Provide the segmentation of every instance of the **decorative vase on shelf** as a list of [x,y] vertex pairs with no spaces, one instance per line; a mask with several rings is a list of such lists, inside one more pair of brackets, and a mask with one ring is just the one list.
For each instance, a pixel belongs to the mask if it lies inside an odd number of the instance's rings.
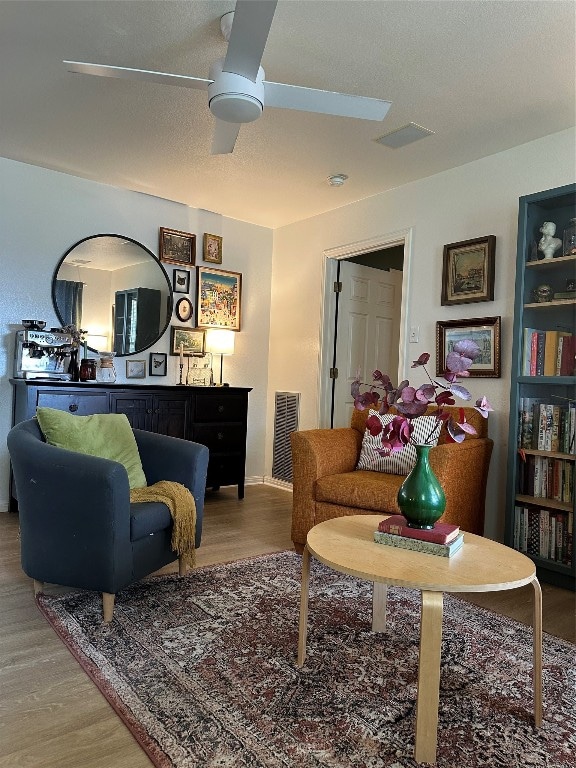
[[416,445],[417,462],[402,484],[398,492],[397,503],[409,527],[421,529],[431,529],[444,512],[446,505],[446,498],[443,490],[429,463],[429,453],[431,446],[427,445]]

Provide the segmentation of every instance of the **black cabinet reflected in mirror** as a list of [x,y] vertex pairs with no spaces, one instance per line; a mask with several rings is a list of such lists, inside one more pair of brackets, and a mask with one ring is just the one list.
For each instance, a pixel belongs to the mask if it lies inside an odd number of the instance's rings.
[[173,296],[169,278],[155,255],[140,243],[128,237],[114,234],[98,234],[86,238],[73,245],[64,255],[56,267],[52,282],[52,298],[55,311],[62,325],[72,325],[86,330],[89,349],[93,351],[114,351],[118,357],[141,352],[156,343],[169,326],[173,308]]

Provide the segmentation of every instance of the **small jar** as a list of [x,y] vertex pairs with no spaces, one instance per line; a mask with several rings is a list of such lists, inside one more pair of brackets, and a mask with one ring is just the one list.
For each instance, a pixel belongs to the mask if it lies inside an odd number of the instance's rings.
[[96,377],[97,381],[105,383],[114,383],[116,380],[116,373],[114,365],[114,352],[101,352],[97,368],[96,369]]
[[89,358],[85,358],[81,360],[80,371],[80,381],[86,382],[87,381],[96,380],[96,360]]

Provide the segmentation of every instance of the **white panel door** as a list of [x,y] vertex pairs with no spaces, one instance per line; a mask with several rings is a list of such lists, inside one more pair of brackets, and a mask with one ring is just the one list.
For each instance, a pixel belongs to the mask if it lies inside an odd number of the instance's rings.
[[389,374],[393,382],[397,384],[399,349],[400,315],[402,283],[402,272],[395,270],[386,271],[360,265],[350,261],[343,260],[340,265],[340,281],[343,287],[339,297],[335,367],[339,370],[334,389],[334,427],[349,426],[353,408],[353,400],[350,393],[352,382],[359,371],[362,382],[371,383],[373,371],[377,369]]

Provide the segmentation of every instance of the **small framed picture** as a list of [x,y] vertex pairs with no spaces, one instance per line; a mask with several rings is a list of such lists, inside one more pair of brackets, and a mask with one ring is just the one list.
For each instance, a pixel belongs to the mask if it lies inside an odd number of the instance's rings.
[[171,344],[170,355],[182,355],[188,357],[204,354],[204,346],[205,330],[197,328],[186,328],[175,326],[171,326]]
[[189,293],[190,287],[190,272],[186,269],[174,269],[173,272],[172,288],[174,293]]
[[495,236],[491,235],[475,239],[444,245],[443,258],[442,289],[441,302],[442,306],[487,301],[492,301],[494,297]]
[[196,236],[193,234],[166,228],[160,228],[159,247],[159,257],[162,262],[185,265],[195,265],[195,248]]
[[196,323],[199,328],[216,328],[240,331],[241,292],[242,274],[213,268],[199,266],[197,270]]
[[222,263],[222,237],[213,234],[205,233],[203,239],[203,261],[220,264]]
[[446,370],[446,358],[457,342],[470,339],[480,347],[481,355],[476,359],[469,369],[469,377],[500,377],[501,359],[501,344],[500,340],[501,326],[501,318],[501,316],[461,320],[441,321],[436,322],[436,376],[442,376]]
[[153,352],[149,354],[149,376],[167,376],[167,353],[162,353]]
[[146,378],[146,364],[145,360],[126,360],[126,378]]
[[187,322],[192,316],[193,312],[193,307],[191,302],[187,297],[183,297],[178,300],[175,309],[175,313],[179,321],[183,322]]

